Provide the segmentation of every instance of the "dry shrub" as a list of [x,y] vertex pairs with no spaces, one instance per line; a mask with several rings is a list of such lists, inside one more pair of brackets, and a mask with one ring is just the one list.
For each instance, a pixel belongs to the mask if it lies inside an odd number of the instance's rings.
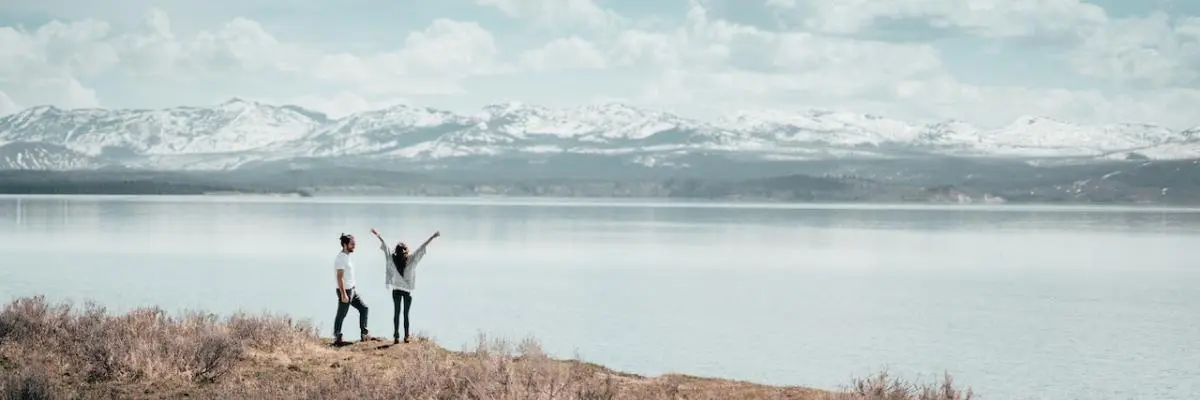
[[241,359],[243,351],[238,342],[227,334],[213,332],[204,335],[196,344],[186,368],[194,380],[207,383],[214,382],[229,373]]
[[229,317],[226,322],[232,336],[249,348],[266,352],[272,352],[282,347],[292,346],[317,339],[318,335],[316,327],[308,321],[294,321],[289,317],[264,313],[255,316],[242,313],[238,313]]
[[968,388],[964,391],[955,387],[953,380],[948,374],[944,374],[941,380],[927,384],[908,382],[890,376],[885,370],[867,378],[854,380],[849,390],[849,394],[840,398],[850,400],[970,400],[975,398],[974,392]]
[[32,370],[0,372],[0,400],[50,400],[63,398],[54,387],[52,382],[40,371]]
[[222,320],[213,314],[190,312],[176,318],[157,307],[138,308],[121,315],[110,315],[105,308],[89,303],[80,311],[73,310],[69,304],[49,305],[42,296],[14,300],[0,312],[0,343],[13,343],[23,348],[34,349],[53,359],[48,362],[66,373],[81,371],[88,382],[121,380],[185,378],[208,383],[214,382],[233,370],[248,349],[271,351],[279,346],[312,341],[316,336],[309,323],[295,323],[289,319],[267,315],[252,317],[240,314]]
[[615,380],[612,376],[606,376],[600,384],[586,385],[582,385],[576,389],[575,398],[581,400],[611,400],[616,399],[620,392],[619,387]]
[[25,341],[32,340],[53,339],[52,336],[60,334],[61,329],[71,310],[69,305],[59,305],[52,307],[45,301],[43,296],[28,298],[15,299],[0,312],[0,342]]
[[[159,308],[139,308],[115,317],[93,303],[77,310],[68,305],[50,305],[41,297],[17,299],[0,311],[0,379],[0,400],[57,398],[53,378],[65,380],[60,386],[80,391],[72,397],[94,398],[106,391],[114,398],[138,397],[141,389],[122,393],[122,383],[135,388],[138,382],[193,391],[183,395],[192,398],[261,398],[324,399],[332,398],[424,400],[461,399],[517,400],[713,399],[736,398],[787,398],[781,388],[754,387],[750,397],[733,394],[736,388],[670,375],[654,379],[625,376],[579,360],[552,360],[531,337],[516,343],[480,335],[474,347],[455,354],[428,343],[401,346],[391,357],[362,348],[345,352],[314,348],[318,335],[310,322],[295,322],[283,316],[238,314],[222,319],[213,314],[190,312],[174,318]],[[974,393],[957,390],[949,376],[934,384],[917,385],[890,378],[886,373],[855,381],[845,392],[819,396],[832,400],[971,400]],[[280,360],[281,348],[295,353],[282,357],[288,365],[246,361],[256,352],[271,353],[255,361]],[[325,359],[324,364],[314,366],[311,362]],[[104,383],[87,386],[78,381]]]

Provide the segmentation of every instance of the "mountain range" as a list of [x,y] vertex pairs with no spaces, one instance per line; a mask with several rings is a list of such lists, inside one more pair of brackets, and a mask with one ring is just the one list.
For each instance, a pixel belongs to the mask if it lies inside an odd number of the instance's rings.
[[274,163],[298,168],[316,163],[394,168],[438,169],[487,159],[536,165],[550,158],[600,159],[654,169],[687,169],[690,160],[700,156],[755,161],[870,159],[948,157],[1078,161],[1136,159],[1166,160],[1200,158],[1200,127],[1180,131],[1147,124],[1080,125],[1039,116],[1022,117],[999,129],[982,129],[961,121],[918,124],[873,115],[817,110],[785,111],[743,111],[703,121],[617,103],[558,109],[518,103],[490,105],[469,116],[430,108],[398,106],[332,118],[318,112],[291,105],[279,106],[234,98],[213,107],[179,107],[159,109],[62,109],[51,106],[34,107],[0,118],[0,170],[95,170],[109,168],[168,171],[227,171]]

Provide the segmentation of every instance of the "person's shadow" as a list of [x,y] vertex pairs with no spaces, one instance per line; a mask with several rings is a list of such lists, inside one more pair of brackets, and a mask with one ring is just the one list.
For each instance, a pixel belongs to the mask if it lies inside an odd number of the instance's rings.
[[[339,348],[344,347],[351,346],[355,344],[354,342],[339,342],[341,343],[331,341],[329,344],[330,347]],[[376,351],[377,350],[387,349],[397,345],[390,343],[385,343],[375,347]],[[368,340],[371,341],[379,341],[377,340]],[[363,343],[362,341],[358,343]]]

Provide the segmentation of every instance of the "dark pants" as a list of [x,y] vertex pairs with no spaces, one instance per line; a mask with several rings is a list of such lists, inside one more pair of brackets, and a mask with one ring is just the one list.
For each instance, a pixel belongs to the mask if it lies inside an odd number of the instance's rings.
[[366,336],[368,333],[367,327],[368,315],[368,307],[362,300],[354,289],[346,289],[346,294],[350,301],[347,303],[341,303],[340,293],[336,289],[338,300],[337,312],[334,323],[334,333],[335,339],[340,341],[342,337],[342,323],[348,312],[349,307],[353,306],[359,314],[359,323],[362,336]]
[[394,310],[393,320],[394,330],[394,337],[398,339],[400,338],[399,332],[401,311],[403,311],[403,317],[404,339],[409,338],[409,311],[411,307],[412,297],[409,292],[396,289],[392,289],[392,295]]

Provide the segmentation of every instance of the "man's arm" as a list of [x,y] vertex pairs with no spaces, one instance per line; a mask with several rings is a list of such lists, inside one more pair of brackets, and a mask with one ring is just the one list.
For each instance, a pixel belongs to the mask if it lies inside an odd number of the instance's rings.
[[336,269],[336,275],[337,285],[340,296],[343,300],[343,302],[347,302],[344,300],[348,297],[345,290],[344,279],[344,269]]
[[339,255],[335,262],[337,287],[340,298],[342,303],[348,303],[349,299],[345,289],[344,279],[346,259],[344,253]]

